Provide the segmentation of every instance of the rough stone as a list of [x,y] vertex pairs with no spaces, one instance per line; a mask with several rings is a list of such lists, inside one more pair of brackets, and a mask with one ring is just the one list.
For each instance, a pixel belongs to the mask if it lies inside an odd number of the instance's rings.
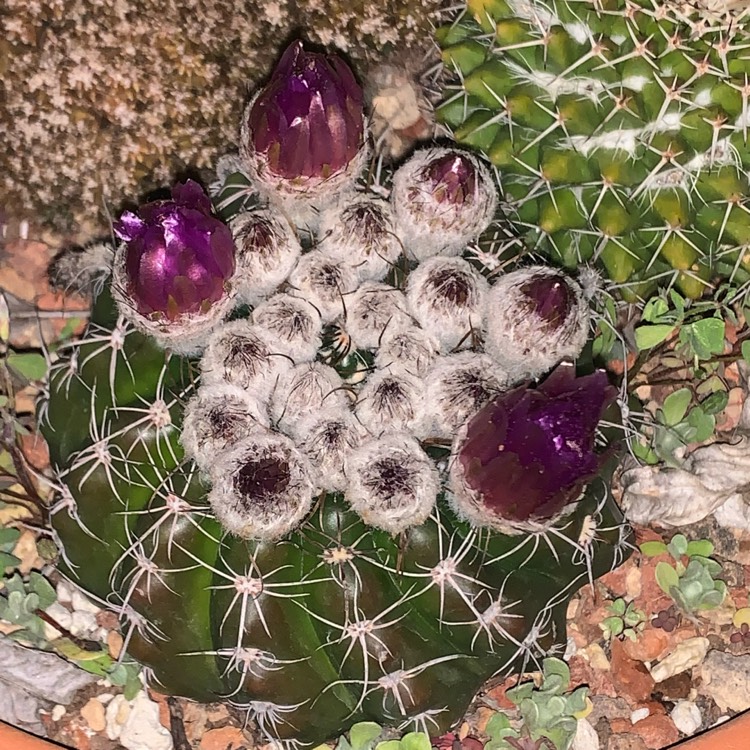
[[669,645],[670,641],[669,637],[663,630],[655,628],[646,628],[638,637],[636,641],[627,640],[623,641],[623,648],[628,657],[637,661],[644,662],[650,662],[658,659]]
[[688,639],[678,644],[676,648],[666,657],[650,670],[655,682],[661,682],[676,674],[686,671],[700,664],[706,656],[709,646],[708,638],[698,636]]
[[598,735],[593,726],[585,719],[579,719],[577,723],[577,727],[571,750],[600,750],[600,743]]
[[633,725],[633,732],[642,738],[646,746],[650,750],[658,750],[676,742],[679,738],[679,733],[674,723],[668,716],[660,714],[655,714],[639,721]]
[[608,750],[649,750],[643,739],[637,735],[629,733],[622,733],[624,734],[611,735],[607,749]]
[[80,710],[82,716],[90,728],[95,732],[101,732],[105,730],[106,724],[105,708],[103,704],[95,698],[91,698]]
[[699,708],[694,702],[683,700],[676,703],[670,714],[671,718],[678,730],[684,734],[689,736],[693,734],[701,727],[702,721],[702,716]]
[[203,735],[200,741],[199,750],[237,750],[251,746],[249,742],[238,727],[231,727],[226,727],[210,730]]
[[611,678],[614,686],[620,694],[632,703],[640,703],[649,699],[654,686],[654,680],[642,663],[629,658],[626,653],[622,644],[618,639],[612,642],[611,655]]
[[623,719],[628,719],[631,713],[631,709],[628,703],[623,698],[619,697],[614,698],[602,695],[592,695],[591,698],[593,707],[591,712],[587,718],[594,726],[603,718],[609,720],[618,718]]
[[702,684],[700,690],[712,698],[721,710],[743,711],[750,708],[750,656],[734,656],[728,653],[717,651],[711,651],[707,656],[701,668]]
[[0,129],[6,136],[0,160],[0,189],[6,211],[20,213],[65,231],[108,230],[108,212],[115,215],[123,200],[134,201],[189,170],[203,171],[236,142],[242,108],[248,92],[270,73],[281,43],[295,28],[313,43],[343,50],[356,62],[360,76],[368,64],[381,58],[384,46],[411,51],[411,66],[417,73],[430,46],[432,15],[443,4],[435,0],[394,0],[388,3],[352,3],[347,0],[275,1],[236,4],[227,0],[167,0],[156,4],[142,0],[122,4],[116,0],[28,3],[24,0],[6,0],[0,22],[0,72],[3,82],[3,105],[0,111]]
[[666,700],[678,700],[688,698],[692,687],[692,680],[690,674],[683,672],[656,684],[655,688],[655,692],[662,695]]

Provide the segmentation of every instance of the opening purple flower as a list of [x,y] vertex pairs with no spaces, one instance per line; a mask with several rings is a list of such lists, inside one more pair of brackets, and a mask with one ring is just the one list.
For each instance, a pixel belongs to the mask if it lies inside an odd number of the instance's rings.
[[126,292],[138,312],[145,316],[175,320],[184,315],[205,312],[226,295],[226,281],[232,276],[235,267],[234,244],[230,229],[212,215],[210,200],[197,183],[189,180],[172,188],[172,199],[152,202],[141,207],[137,213],[125,212],[114,227],[115,234],[125,243],[124,267]]
[[301,41],[295,41],[287,48],[268,83],[249,108],[246,124],[249,143],[243,144],[245,148],[265,156],[268,169],[274,174],[287,179],[318,177],[327,178],[345,168],[361,150],[364,138],[363,93],[347,64],[337,56],[304,51]]
[[577,378],[573,366],[561,365],[537,389],[524,385],[497,396],[467,422],[457,440],[453,458],[452,479],[457,511],[479,525],[501,526],[550,521],[579,496],[585,485],[598,471],[602,459],[594,450],[595,431],[604,409],[615,400],[616,391],[608,382],[606,374],[600,371]]

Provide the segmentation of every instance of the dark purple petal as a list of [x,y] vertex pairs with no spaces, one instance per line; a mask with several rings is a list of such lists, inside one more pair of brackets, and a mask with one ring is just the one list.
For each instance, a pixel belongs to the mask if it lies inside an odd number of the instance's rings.
[[325,177],[342,169],[356,156],[362,146],[364,138],[363,115],[363,93],[346,63],[338,57],[305,51],[301,42],[294,42],[286,50],[266,87],[260,93],[249,110],[247,122],[254,151],[266,156],[268,168],[277,175],[290,179],[302,177]]
[[118,238],[124,241],[128,242],[137,238],[144,232],[146,226],[143,220],[133,212],[127,211],[121,215],[119,220],[114,223],[114,231]]
[[192,180],[188,179],[185,183],[178,184],[173,187],[171,193],[173,201],[178,205],[197,210],[207,215],[211,214],[212,208],[210,199],[205,193],[199,184]]
[[138,312],[145,315],[158,314],[174,319],[182,315],[201,312],[224,296],[226,282],[234,272],[234,243],[229,228],[210,214],[211,202],[196,183],[188,182],[173,189],[174,200],[156,202],[144,205],[139,211],[140,217],[131,214],[127,218],[128,227],[139,227],[136,235],[127,244],[125,259],[125,271],[131,296]]
[[586,482],[596,474],[602,458],[594,451],[595,431],[604,409],[614,400],[617,391],[608,384],[606,373],[600,371],[577,379],[573,367],[561,365],[536,389],[523,385],[498,396],[473,417],[467,425],[467,432],[458,454],[465,482],[477,495],[489,513],[511,521],[542,520],[551,518],[579,495]]

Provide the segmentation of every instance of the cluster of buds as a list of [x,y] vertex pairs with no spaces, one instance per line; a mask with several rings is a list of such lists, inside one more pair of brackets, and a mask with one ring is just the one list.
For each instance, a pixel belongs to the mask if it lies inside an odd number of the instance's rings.
[[[422,148],[394,171],[390,195],[382,186],[377,194],[358,181],[368,152],[362,93],[346,63],[334,56],[307,52],[297,42],[287,50],[268,84],[251,100],[242,118],[240,157],[259,195],[258,206],[235,215],[227,227],[212,214],[210,202],[194,182],[174,189],[172,200],[149,204],[119,221],[114,286],[122,311],[170,347],[184,352],[202,349],[200,388],[186,407],[181,441],[212,487],[208,499],[225,528],[235,535],[272,540],[285,536],[302,523],[319,493],[342,493],[366,522],[394,535],[425,522],[446,487],[456,513],[476,524],[515,533],[552,523],[570,508],[600,463],[593,441],[597,422],[613,395],[602,372],[576,379],[572,366],[554,366],[578,356],[588,335],[588,309],[578,283],[558,271],[538,266],[508,273],[490,284],[486,269],[459,256],[493,221],[498,195],[488,168],[474,155],[452,147]],[[326,359],[322,344],[332,329],[348,342],[343,357]],[[430,445],[453,450],[446,472],[427,450]],[[248,315],[224,322],[238,303],[251,308]],[[526,378],[544,380],[535,387]]]

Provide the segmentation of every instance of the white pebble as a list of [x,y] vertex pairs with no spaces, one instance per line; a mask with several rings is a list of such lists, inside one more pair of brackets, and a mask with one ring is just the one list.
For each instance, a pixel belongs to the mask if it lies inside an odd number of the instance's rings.
[[700,710],[696,704],[690,701],[681,700],[677,702],[670,714],[671,717],[677,729],[684,734],[689,736],[695,733],[702,725],[702,716]]

